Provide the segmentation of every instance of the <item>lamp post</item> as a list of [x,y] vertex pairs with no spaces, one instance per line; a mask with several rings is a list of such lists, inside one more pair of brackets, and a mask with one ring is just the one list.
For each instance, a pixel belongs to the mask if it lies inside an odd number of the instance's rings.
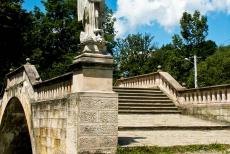
[[[198,88],[198,84],[197,75],[197,56],[196,53],[193,57],[194,63],[193,61],[194,67],[194,82],[195,88]],[[193,58],[191,57],[187,58],[185,58],[185,60],[190,61],[192,63],[190,60],[190,58]]]

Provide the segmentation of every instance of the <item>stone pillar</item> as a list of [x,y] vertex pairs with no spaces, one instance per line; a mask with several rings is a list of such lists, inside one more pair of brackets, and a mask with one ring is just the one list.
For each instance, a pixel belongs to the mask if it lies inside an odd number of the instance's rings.
[[117,149],[118,127],[118,96],[115,92],[114,94],[112,85],[113,81],[112,74],[113,76],[113,58],[107,55],[91,53],[83,53],[83,54],[75,58],[73,66],[74,71],[73,78],[72,92],[78,95],[77,103],[78,102],[77,142],[77,149],[78,153],[108,153],[115,154]]

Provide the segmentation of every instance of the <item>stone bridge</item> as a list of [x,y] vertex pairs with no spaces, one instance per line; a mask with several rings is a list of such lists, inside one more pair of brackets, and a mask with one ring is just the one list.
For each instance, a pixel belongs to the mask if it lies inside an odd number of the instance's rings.
[[73,72],[45,81],[42,81],[35,67],[28,62],[24,65],[6,75],[7,85],[4,94],[0,100],[0,153],[5,154],[20,153],[47,154],[45,153],[62,154],[91,153],[115,153],[117,146],[118,120],[118,96],[112,89],[112,70],[113,60],[111,56],[99,54],[88,54],[86,53],[76,58],[72,66]]

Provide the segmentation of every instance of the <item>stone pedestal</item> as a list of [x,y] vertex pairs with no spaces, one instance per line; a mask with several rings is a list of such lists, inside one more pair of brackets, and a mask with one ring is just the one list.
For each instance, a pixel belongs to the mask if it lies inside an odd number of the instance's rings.
[[77,103],[78,102],[77,144],[77,149],[78,153],[108,153],[115,154],[117,148],[118,126],[118,97],[116,93],[114,93],[112,87],[113,59],[111,56],[100,54],[85,53],[75,58],[73,66],[74,71],[72,88],[72,92],[78,95]]

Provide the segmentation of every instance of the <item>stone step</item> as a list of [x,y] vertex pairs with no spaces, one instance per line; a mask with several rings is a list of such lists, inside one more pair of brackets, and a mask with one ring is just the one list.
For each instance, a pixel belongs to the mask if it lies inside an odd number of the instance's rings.
[[155,97],[167,96],[165,94],[161,93],[140,93],[142,94],[136,93],[118,93],[120,98],[120,96],[150,96],[154,97],[157,96]]
[[135,109],[131,110],[119,109],[119,113],[122,114],[176,114],[174,113],[178,114],[182,112],[175,110],[177,111],[173,110],[159,110],[161,111],[157,110],[133,110]]
[[119,87],[113,87],[113,90],[147,90],[145,89],[150,90],[158,90],[159,92],[159,88],[133,88]]
[[[180,114],[170,115],[172,114],[154,115],[149,114],[145,115],[133,114],[134,115],[124,114],[119,114],[118,116],[119,126],[136,126],[140,127],[147,126],[186,126],[184,127],[192,126],[190,127],[199,126],[225,126],[228,124],[221,122],[215,122],[197,118],[192,116],[184,115]],[[228,126],[230,126],[229,123]]]
[[178,110],[177,107],[171,106],[173,107],[161,107],[157,106],[159,107],[152,106],[154,107],[150,106],[119,106],[119,110],[125,110],[123,109],[128,110],[160,110],[158,111],[163,110],[176,110],[177,111]]
[[180,113],[174,103],[158,88],[114,88],[114,91],[118,93],[119,99],[118,98],[119,104],[119,113],[126,114],[176,114]]
[[142,90],[135,90],[137,89],[131,90],[127,89],[124,89],[120,90],[114,90],[115,92],[122,93],[161,93],[159,94],[164,93],[162,91],[158,90],[152,90],[148,89]]
[[149,106],[162,107],[160,106],[165,107],[174,107],[176,106],[172,103],[131,103],[133,102],[129,103],[124,103],[126,102],[122,103],[119,103],[119,106],[128,106],[126,105],[131,106]]
[[154,100],[141,100],[127,99],[120,99],[119,97],[119,103],[127,102],[138,103],[173,103],[170,99],[166,100],[158,100],[160,99]]
[[162,97],[157,96],[153,97],[155,96],[119,96],[119,99],[133,99],[137,100],[135,99],[140,100],[140,99],[143,100],[157,100],[155,99],[162,100],[168,100],[170,99],[166,96],[160,96]]
[[209,130],[230,130],[230,126],[119,126],[118,129],[120,131],[144,131],[161,130],[189,130],[193,131],[202,130],[206,131]]

